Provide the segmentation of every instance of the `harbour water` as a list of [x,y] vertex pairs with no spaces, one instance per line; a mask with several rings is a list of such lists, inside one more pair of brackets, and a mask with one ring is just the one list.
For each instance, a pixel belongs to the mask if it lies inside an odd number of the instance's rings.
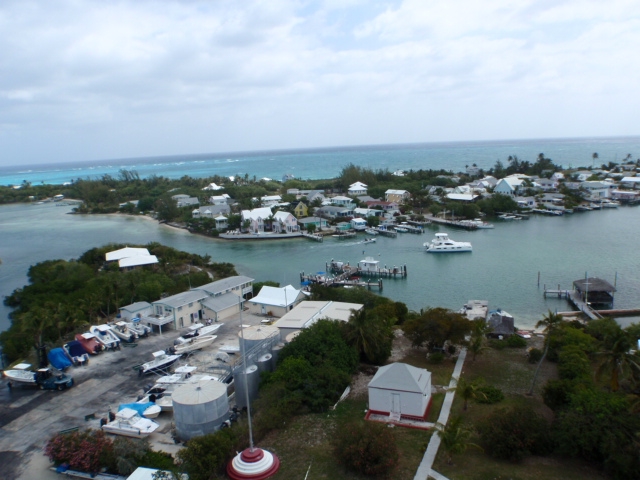
[[[383,295],[405,303],[413,310],[437,306],[458,309],[469,299],[487,299],[491,308],[499,307],[513,314],[519,327],[532,327],[549,310],[565,311],[569,309],[565,300],[543,297],[543,284],[550,288],[571,288],[571,282],[587,274],[603,278],[618,286],[614,304],[618,308],[640,307],[640,258],[635,251],[640,228],[638,220],[640,209],[636,207],[623,207],[556,217],[533,217],[529,220],[496,223],[494,230],[465,231],[432,226],[423,235],[399,234],[396,239],[380,237],[375,244],[364,245],[359,242],[364,236],[342,242],[329,237],[322,244],[303,239],[280,241],[224,241],[194,235],[147,219],[117,215],[100,216],[70,215],[71,207],[52,204],[30,205],[21,204],[0,206],[0,292],[3,296],[26,284],[28,266],[44,260],[76,258],[88,249],[108,243],[143,244],[155,241],[189,252],[211,255],[213,261],[234,263],[239,272],[261,281],[268,280],[298,285],[300,272],[322,271],[331,259],[354,263],[369,255],[379,260],[382,266],[407,265],[408,278],[384,280]],[[473,252],[456,254],[427,254],[421,244],[431,239],[436,231],[446,231],[455,240],[473,242]],[[0,306],[0,331],[9,327],[8,308]]]

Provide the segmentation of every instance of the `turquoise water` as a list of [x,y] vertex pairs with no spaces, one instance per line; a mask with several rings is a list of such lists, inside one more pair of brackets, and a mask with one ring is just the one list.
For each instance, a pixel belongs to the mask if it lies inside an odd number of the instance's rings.
[[350,163],[376,170],[443,169],[457,172],[474,163],[485,169],[490,169],[498,159],[505,163],[508,156],[515,155],[522,159],[534,163],[539,153],[543,153],[557,164],[566,167],[591,166],[593,151],[600,155],[596,165],[622,161],[628,154],[632,154],[634,159],[640,155],[640,137],[625,137],[621,138],[591,138],[460,142],[350,147],[260,152],[241,152],[93,161],[84,163],[46,165],[19,165],[8,167],[0,167],[0,185],[20,184],[25,180],[33,184],[61,184],[77,179],[94,179],[106,174],[117,176],[120,169],[136,170],[143,179],[153,174],[175,179],[187,175],[194,177],[227,176],[247,174],[258,178],[267,177],[279,180],[288,173],[302,179],[332,178],[338,175],[343,167]]
[[[640,259],[635,250],[638,240],[640,207],[625,207],[554,217],[533,217],[527,221],[495,223],[496,229],[471,232],[432,227],[423,235],[399,234],[397,239],[378,238],[377,243],[366,245],[329,238],[322,244],[303,239],[280,241],[253,241],[233,242],[200,237],[144,219],[124,216],[91,216],[67,215],[71,207],[59,207],[52,204],[37,205],[12,205],[0,207],[0,293],[4,296],[27,282],[26,274],[29,266],[40,261],[57,258],[76,258],[90,248],[110,242],[141,244],[156,241],[189,252],[211,255],[214,261],[233,262],[240,273],[251,276],[259,281],[270,280],[298,285],[300,272],[314,272],[325,269],[326,263],[333,259],[355,263],[367,256],[378,258],[384,266],[407,265],[408,277],[404,280],[384,280],[384,295],[407,304],[414,311],[431,305],[457,309],[469,299],[487,299],[492,307],[500,307],[513,314],[519,327],[532,327],[548,309],[563,311],[569,309],[565,300],[542,298],[543,283],[550,288],[571,288],[571,282],[588,274],[617,282],[616,308],[640,307]],[[422,243],[431,239],[435,231],[446,231],[455,240],[473,242],[473,253],[435,255],[425,253]],[[0,329],[7,329],[9,308],[2,306],[0,310]],[[536,286],[539,272],[541,277],[540,287]]]

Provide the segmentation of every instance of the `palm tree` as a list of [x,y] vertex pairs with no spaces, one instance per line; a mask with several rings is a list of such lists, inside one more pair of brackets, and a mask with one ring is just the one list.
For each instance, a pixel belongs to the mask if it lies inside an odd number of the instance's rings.
[[470,340],[468,344],[468,350],[473,354],[472,361],[476,361],[476,356],[486,349],[485,342],[486,335],[491,331],[491,327],[487,324],[485,320],[481,318],[473,321],[473,329]]
[[456,393],[462,397],[464,401],[463,410],[467,412],[469,400],[473,400],[487,396],[479,390],[483,383],[483,379],[475,379],[470,381],[465,379],[464,377],[460,377],[459,379],[455,380],[456,385],[452,388]]
[[636,352],[632,352],[634,345],[633,339],[623,329],[619,328],[614,333],[606,337],[604,341],[604,350],[596,353],[601,359],[597,372],[598,377],[607,372],[610,376],[610,387],[613,392],[618,391],[620,377],[625,375],[629,372],[636,373],[640,373],[640,357]]
[[345,326],[345,336],[348,343],[352,345],[355,349],[369,361],[374,362],[383,345],[389,341],[389,325],[387,321],[377,316],[368,315],[364,308],[359,311],[353,311],[348,322]]
[[546,335],[545,340],[545,349],[536,369],[528,395],[532,395],[540,368],[548,352],[550,336],[555,329],[560,325],[563,320],[562,316],[556,313],[554,314],[549,310],[547,315],[543,317],[544,318],[536,323],[536,328],[544,327],[543,331]]
[[598,153],[596,152],[595,151],[592,155],[592,169],[595,163],[595,159],[596,161],[599,157]]
[[474,431],[463,423],[461,417],[452,418],[446,425],[439,423],[435,424],[436,433],[440,438],[442,446],[447,456],[447,464],[451,465],[453,461],[452,455],[462,453],[470,446],[476,447],[482,449],[478,445],[468,442]]

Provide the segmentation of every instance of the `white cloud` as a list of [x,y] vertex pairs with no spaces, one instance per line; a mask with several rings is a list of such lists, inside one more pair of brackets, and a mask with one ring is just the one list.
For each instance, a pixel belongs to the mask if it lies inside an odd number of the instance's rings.
[[640,13],[633,1],[526,1],[490,0],[367,2],[361,0],[305,2],[291,0],[206,2],[191,0],[97,2],[80,0],[53,2],[32,0],[0,2],[0,164],[22,159],[24,163],[177,153],[412,141],[638,134],[633,119],[638,111],[640,68],[635,61],[640,44]]

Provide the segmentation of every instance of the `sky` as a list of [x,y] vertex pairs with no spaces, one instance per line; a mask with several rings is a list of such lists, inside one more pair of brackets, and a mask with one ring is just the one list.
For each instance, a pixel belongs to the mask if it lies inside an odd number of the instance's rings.
[[640,11],[637,0],[396,0],[255,1],[139,0],[132,1],[41,0],[3,0],[0,4],[0,165],[36,164],[165,155],[394,143],[640,135]]

